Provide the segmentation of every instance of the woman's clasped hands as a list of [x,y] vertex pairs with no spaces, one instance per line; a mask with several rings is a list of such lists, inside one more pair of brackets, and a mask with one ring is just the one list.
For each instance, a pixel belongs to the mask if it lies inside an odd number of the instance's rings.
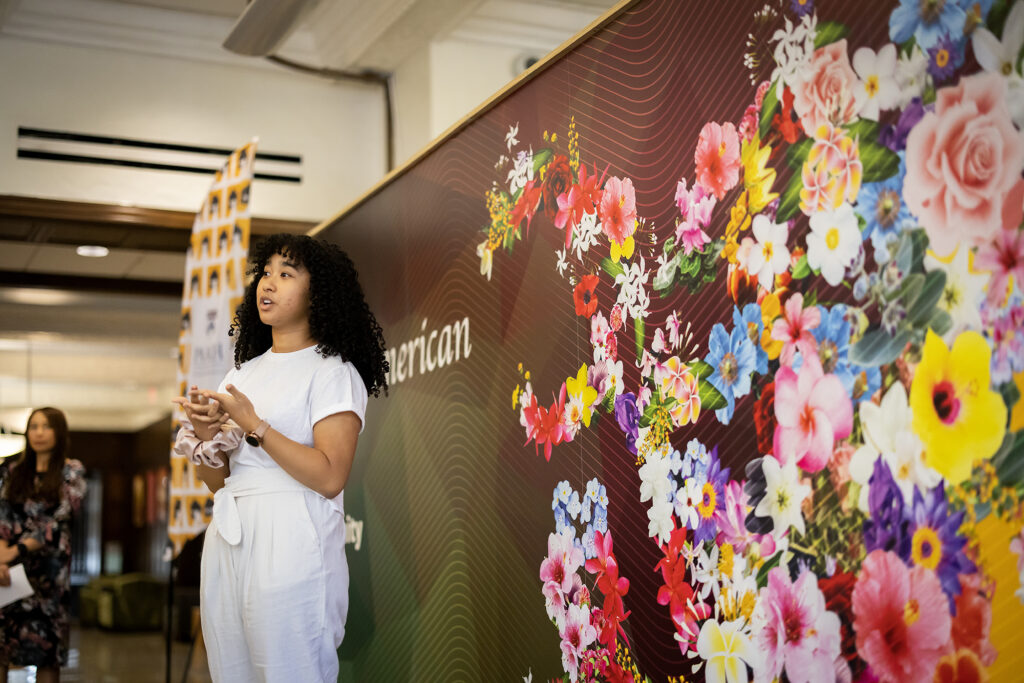
[[188,398],[180,397],[173,400],[183,407],[198,437],[204,440],[210,440],[229,420],[245,431],[252,431],[261,422],[249,398],[234,386],[230,384],[226,386],[227,393],[219,393],[209,390],[200,390],[195,384],[189,389]]
[[203,393],[212,393],[202,391],[195,385],[191,385],[186,397],[176,397],[173,402],[181,405],[198,438],[205,441],[213,438],[230,417],[217,400],[211,400]]

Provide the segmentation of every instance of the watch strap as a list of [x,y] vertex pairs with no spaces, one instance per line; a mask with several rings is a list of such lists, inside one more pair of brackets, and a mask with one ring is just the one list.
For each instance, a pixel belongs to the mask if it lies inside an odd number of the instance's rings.
[[255,429],[245,434],[245,441],[250,445],[254,447],[261,447],[263,442],[264,437],[270,426],[268,422],[262,419]]

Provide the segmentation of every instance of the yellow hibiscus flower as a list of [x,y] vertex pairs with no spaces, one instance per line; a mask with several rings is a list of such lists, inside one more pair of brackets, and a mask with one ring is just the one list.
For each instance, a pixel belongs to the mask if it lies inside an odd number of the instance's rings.
[[911,385],[910,403],[913,413],[913,429],[925,446],[925,463],[935,469],[952,484],[958,484],[969,478],[973,461],[991,457],[1001,445],[1006,428],[1007,410],[1000,395],[990,389],[990,348],[981,335],[973,331],[966,331],[957,336],[950,351],[943,339],[928,329],[922,356]]
[[635,242],[634,237],[630,234],[621,244],[613,240],[610,240],[610,257],[613,262],[618,262],[623,258],[628,259],[632,257],[635,249]]

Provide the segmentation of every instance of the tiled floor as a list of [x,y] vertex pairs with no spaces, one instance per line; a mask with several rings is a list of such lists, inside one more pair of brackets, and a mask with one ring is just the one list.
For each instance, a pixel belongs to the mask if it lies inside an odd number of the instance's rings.
[[[165,642],[163,632],[131,633],[116,633],[91,628],[85,629],[74,626],[71,633],[69,665],[61,670],[61,683],[165,683]],[[189,643],[172,642],[172,683],[206,683],[210,681],[203,652],[193,656],[187,677],[185,671],[189,648]],[[8,683],[35,683],[34,671],[30,669],[10,671]]]

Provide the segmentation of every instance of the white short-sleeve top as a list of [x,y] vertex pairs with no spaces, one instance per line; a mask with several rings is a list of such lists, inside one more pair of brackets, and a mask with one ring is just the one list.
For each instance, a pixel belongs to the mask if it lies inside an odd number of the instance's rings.
[[[315,345],[294,352],[278,353],[270,350],[246,362],[239,369],[231,368],[217,390],[224,393],[227,384],[232,384],[250,399],[258,416],[268,422],[272,428],[292,440],[309,447],[313,447],[313,427],[319,421],[331,415],[351,410],[359,417],[362,432],[368,392],[355,366],[337,356],[321,357]],[[244,441],[230,457],[230,467],[278,468],[278,464],[260,447],[252,447]]]

